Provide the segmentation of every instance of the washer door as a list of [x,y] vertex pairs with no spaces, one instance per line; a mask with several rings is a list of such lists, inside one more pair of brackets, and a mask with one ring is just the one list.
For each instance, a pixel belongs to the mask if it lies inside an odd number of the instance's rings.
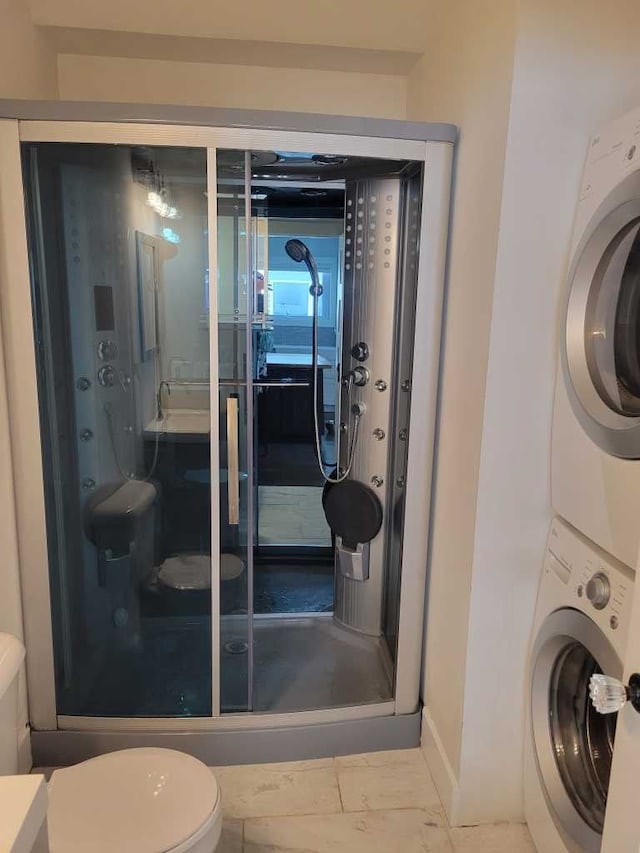
[[541,627],[532,653],[530,695],[531,731],[540,784],[550,813],[558,831],[570,851],[600,852],[615,732],[616,715],[601,715],[595,712],[589,698],[589,679],[594,672],[604,671],[617,677],[622,677],[622,663],[607,638],[587,616],[573,609],[562,609],[550,614]]
[[640,171],[627,177],[605,201],[595,214],[576,253],[569,277],[569,288],[565,316],[565,333],[562,339],[562,360],[566,386],[574,412],[585,431],[601,448],[612,455],[629,458],[640,458]]

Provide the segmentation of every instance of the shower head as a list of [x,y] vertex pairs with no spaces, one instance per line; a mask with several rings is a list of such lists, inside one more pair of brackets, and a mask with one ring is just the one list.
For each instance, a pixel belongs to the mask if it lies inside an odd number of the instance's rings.
[[321,296],[323,289],[319,281],[317,265],[313,255],[305,243],[297,239],[289,239],[285,245],[285,249],[290,258],[294,261],[298,263],[304,262],[307,267],[312,280],[310,291],[312,295]]
[[301,241],[297,239],[289,239],[285,245],[285,249],[290,258],[297,263],[307,260],[311,253],[307,246]]

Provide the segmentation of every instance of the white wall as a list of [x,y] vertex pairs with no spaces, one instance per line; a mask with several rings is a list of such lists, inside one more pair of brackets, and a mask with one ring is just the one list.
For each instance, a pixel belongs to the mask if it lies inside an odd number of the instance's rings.
[[[447,802],[455,824],[522,818],[522,756],[526,658],[537,585],[551,510],[549,496],[549,444],[556,354],[558,303],[568,261],[567,252],[587,139],[598,123],[640,102],[640,20],[634,0],[615,0],[604,5],[593,0],[522,0],[518,5],[517,33],[499,229],[486,228],[487,238],[498,237],[476,500],[474,529],[460,528],[472,561],[463,567],[445,562],[448,555],[436,546],[454,530],[445,500],[462,476],[477,475],[448,458],[446,442],[441,442],[434,522],[433,578],[426,652],[426,700],[431,713],[431,743],[449,764]],[[433,680],[450,653],[431,623],[446,603],[448,617],[458,624],[466,608],[468,623],[463,671],[464,693],[462,708],[455,706],[460,694],[441,694],[446,682]],[[462,383],[468,369],[462,360],[455,363],[449,336],[445,351],[445,382]],[[455,217],[450,287],[468,292],[477,285],[473,276],[462,282],[456,272],[455,253],[462,236]],[[440,436],[462,431],[452,419],[445,383]],[[468,605],[441,594],[452,587],[451,575],[468,583]],[[448,723],[439,731],[445,711],[463,722],[455,743]],[[476,197],[467,215],[486,221],[483,202]],[[460,146],[460,169],[470,153]],[[467,249],[471,255],[476,247],[467,241]],[[456,206],[463,200],[458,188]],[[453,312],[447,322],[457,321]]]
[[[0,632],[10,633],[24,642],[21,587],[19,571],[19,560],[14,483],[14,475],[5,356],[5,329],[0,321],[0,542],[2,546],[2,557],[0,561]],[[4,214],[13,208],[15,187],[3,178],[0,182],[0,293],[4,293],[8,281],[13,280],[10,255],[15,235],[7,225]],[[27,725],[28,721],[26,671],[23,665],[19,677],[19,724],[20,728],[19,761],[21,773],[30,770],[31,760]],[[13,123],[0,122],[0,157],[5,165],[17,156],[17,132]]]
[[0,98],[25,98],[40,99],[55,98],[57,94],[57,79],[55,54],[42,31],[33,25],[26,0],[3,0],[0,10],[1,15],[0,30]]
[[443,763],[430,758],[445,800],[450,799],[459,767],[473,545],[487,357],[509,107],[515,33],[515,3],[505,0],[492,3],[490,14],[483,3],[470,5],[461,0],[443,6],[440,18],[432,24],[432,40],[427,43],[425,56],[409,79],[408,119],[452,121],[461,128],[455,174],[441,386],[439,439],[435,483],[426,662],[423,697],[442,745]]
[[405,118],[407,77],[392,75],[365,74],[343,71],[201,63],[95,56],[65,55],[58,55],[58,75],[59,95],[62,100],[112,101],[146,103],[165,103],[371,116],[391,118]]
[[587,139],[599,123],[640,102],[640,20],[637,3],[627,0],[601,3],[590,0],[527,0],[521,3],[494,296],[477,511],[460,781],[463,821],[521,816],[521,762],[523,704],[513,697],[525,695],[525,670],[531,618],[550,516],[549,463],[553,387],[557,353],[559,296],[566,275],[570,237]]
[[272,0],[268,3],[213,2],[205,0],[123,0],[28,0],[35,23],[61,27],[163,34],[209,38],[265,41],[294,44],[327,45],[392,50],[409,50],[421,48],[434,0],[397,0],[393,3],[373,3],[369,0],[328,0],[320,3],[295,0]]

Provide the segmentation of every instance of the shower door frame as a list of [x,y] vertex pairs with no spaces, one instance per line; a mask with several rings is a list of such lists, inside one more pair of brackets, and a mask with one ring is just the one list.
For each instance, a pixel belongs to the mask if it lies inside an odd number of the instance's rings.
[[[435,141],[323,132],[312,132],[133,121],[77,121],[0,118],[0,255],[5,252],[0,290],[10,416],[25,642],[27,649],[27,676],[31,726],[37,731],[190,732],[257,729],[358,720],[382,716],[415,714],[418,710],[429,518],[442,307],[453,145],[453,130],[447,125]],[[411,160],[425,162],[412,385],[425,391],[412,396],[403,538],[413,545],[403,553],[394,699],[384,702],[320,710],[285,713],[220,713],[219,489],[213,487],[219,467],[218,426],[217,274],[209,275],[210,341],[212,580],[212,713],[210,717],[140,718],[63,716],[56,713],[52,626],[35,353],[20,148],[22,142],[62,142],[206,148],[207,154],[209,269],[216,271],[217,203],[216,150],[282,150]]]

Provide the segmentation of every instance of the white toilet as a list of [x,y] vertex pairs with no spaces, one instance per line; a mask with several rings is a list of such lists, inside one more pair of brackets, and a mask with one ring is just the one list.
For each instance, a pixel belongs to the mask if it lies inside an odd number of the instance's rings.
[[[202,762],[182,752],[158,748],[135,748],[109,753],[54,772],[48,785],[49,804],[47,815],[50,853],[202,853],[213,853],[219,841],[222,824],[222,809],[219,789],[213,774]],[[17,677],[24,655],[24,648],[13,636],[0,633],[0,775],[16,774],[17,770],[18,720],[17,705]]]

